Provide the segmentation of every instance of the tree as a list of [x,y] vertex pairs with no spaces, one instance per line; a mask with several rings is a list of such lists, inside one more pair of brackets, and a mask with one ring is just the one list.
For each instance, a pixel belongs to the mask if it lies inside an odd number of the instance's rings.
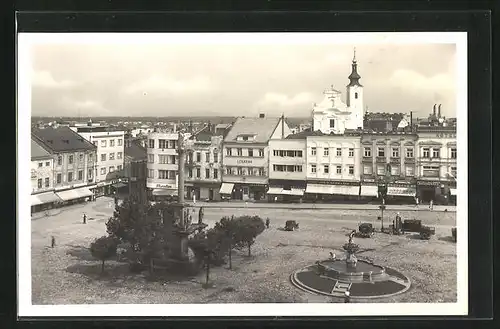
[[255,216],[243,216],[236,219],[235,238],[236,243],[236,247],[241,249],[246,247],[248,250],[248,256],[251,256],[251,247],[255,242],[256,237],[260,234],[265,230],[265,224],[262,218]]
[[90,247],[90,251],[93,257],[97,259],[102,261],[101,273],[104,273],[104,269],[105,261],[111,258],[116,256],[117,247],[118,243],[116,239],[110,236],[103,236],[95,240],[91,243]]
[[214,229],[222,233],[222,239],[221,243],[223,248],[227,250],[229,261],[229,269],[232,269],[232,250],[236,244],[237,229],[238,227],[237,223],[234,219],[234,216],[230,217],[223,217],[220,222],[216,222]]

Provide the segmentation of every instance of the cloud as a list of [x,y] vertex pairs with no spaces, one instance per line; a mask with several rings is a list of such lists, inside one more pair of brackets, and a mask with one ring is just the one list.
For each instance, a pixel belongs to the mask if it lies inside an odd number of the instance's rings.
[[415,94],[424,93],[434,93],[436,90],[451,91],[455,88],[455,83],[449,74],[439,74],[427,77],[415,71],[404,69],[400,69],[395,71],[394,71],[389,80],[392,86],[396,87],[400,86],[410,92]]
[[63,112],[68,111],[75,112],[83,116],[98,116],[113,115],[117,113],[117,111],[112,111],[105,107],[101,102],[92,100],[77,100],[66,97],[63,97],[59,103],[59,107],[63,109]]
[[261,106],[268,106],[289,107],[293,107],[299,105],[303,105],[310,104],[314,101],[312,93],[306,92],[302,92],[290,97],[286,94],[270,92],[271,93],[266,93],[258,103]]
[[154,94],[159,93],[183,94],[197,92],[207,92],[213,90],[214,86],[210,79],[206,77],[200,76],[184,80],[180,80],[156,75],[150,77],[132,84],[125,88],[125,92],[129,94],[140,93],[146,95],[150,93]]
[[35,71],[32,78],[32,82],[33,86],[38,87],[56,89],[66,89],[71,88],[77,85],[77,83],[73,81],[69,80],[58,80],[60,81],[55,80],[51,73],[48,71]]

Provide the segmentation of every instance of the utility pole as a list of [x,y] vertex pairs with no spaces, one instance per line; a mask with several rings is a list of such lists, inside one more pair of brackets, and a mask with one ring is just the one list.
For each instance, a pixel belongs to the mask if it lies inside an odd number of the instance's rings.
[[178,134],[178,190],[178,200],[179,204],[183,204],[184,202],[184,175],[185,157],[185,153],[184,136],[183,135],[180,131]]

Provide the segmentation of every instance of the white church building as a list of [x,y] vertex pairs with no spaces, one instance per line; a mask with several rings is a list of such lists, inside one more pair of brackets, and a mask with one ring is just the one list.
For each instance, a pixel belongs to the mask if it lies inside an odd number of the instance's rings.
[[323,92],[324,98],[321,103],[313,105],[312,114],[312,130],[321,132],[327,134],[343,134],[346,129],[354,129],[363,128],[364,111],[363,96],[363,86],[359,83],[360,77],[357,71],[357,62],[354,50],[354,57],[352,63],[352,71],[348,78],[350,81],[347,86],[346,99],[346,104],[342,100],[340,91],[334,89],[333,86]]

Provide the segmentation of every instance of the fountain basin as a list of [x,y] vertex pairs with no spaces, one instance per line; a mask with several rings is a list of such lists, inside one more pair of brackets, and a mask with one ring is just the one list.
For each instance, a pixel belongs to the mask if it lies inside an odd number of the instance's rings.
[[386,273],[385,268],[363,260],[358,260],[356,267],[348,266],[344,258],[337,260],[327,260],[321,261],[316,264],[318,273],[323,276],[329,277],[330,278],[347,282],[369,282],[380,281],[386,279]]

